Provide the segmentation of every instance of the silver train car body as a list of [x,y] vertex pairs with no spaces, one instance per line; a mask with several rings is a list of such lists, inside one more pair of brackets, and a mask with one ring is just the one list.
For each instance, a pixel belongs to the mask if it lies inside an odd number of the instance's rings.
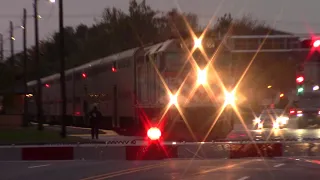
[[[101,127],[105,129],[114,129],[116,128],[129,129],[136,126],[142,129],[142,135],[149,126],[155,125],[162,121],[161,116],[164,120],[163,130],[165,138],[175,140],[186,140],[190,139],[192,135],[179,114],[175,108],[171,108],[165,116],[162,116],[165,109],[170,101],[169,96],[164,84],[174,93],[177,89],[177,85],[181,84],[182,78],[178,78],[166,75],[171,74],[177,75],[181,72],[181,68],[186,64],[188,52],[183,49],[181,41],[176,39],[171,39],[151,46],[132,49],[105,57],[66,71],[67,111],[68,120],[66,120],[68,125],[83,126],[89,126],[87,115],[92,105],[97,105],[102,113],[104,119]],[[202,140],[213,121],[215,113],[218,108],[211,102],[207,96],[203,96],[205,90],[199,90],[200,94],[195,93],[193,100],[187,105],[181,108],[192,130],[200,135],[197,139],[198,141]],[[55,74],[41,79],[43,94],[42,98],[43,104],[43,109],[46,122],[59,124],[61,116],[60,79],[60,74]],[[35,100],[32,96],[29,101],[29,113],[36,118],[36,105]],[[36,93],[37,81],[32,81],[28,83],[29,91]],[[193,82],[185,85],[184,91],[189,92]],[[216,129],[223,129],[217,122]],[[187,67],[184,72],[190,71],[192,67]],[[192,81],[194,81],[194,76],[190,76]],[[117,72],[112,71],[113,66]],[[187,77],[188,72],[183,77]],[[203,122],[199,124],[199,119]],[[228,124],[225,119],[224,124]],[[169,138],[169,133],[173,136]]]
[[[93,105],[97,105],[107,123],[103,125],[107,128],[120,126],[121,122],[132,122],[135,116],[135,104],[136,99],[143,99],[145,93],[143,89],[136,87],[137,81],[136,71],[137,67],[147,67],[147,56],[152,52],[156,52],[156,48],[169,42],[168,41],[143,48],[135,48],[105,57],[65,71],[66,81],[67,111],[68,123],[83,126],[89,125],[85,116]],[[52,123],[59,123],[59,118],[61,114],[60,79],[60,74],[57,73],[43,78],[41,78],[42,88],[42,100],[45,122]],[[28,87],[30,92],[34,92],[34,96],[29,99],[29,113],[32,117],[36,117],[37,109],[35,96],[37,88],[37,80],[28,82]],[[139,89],[142,98],[135,96],[137,89]]]

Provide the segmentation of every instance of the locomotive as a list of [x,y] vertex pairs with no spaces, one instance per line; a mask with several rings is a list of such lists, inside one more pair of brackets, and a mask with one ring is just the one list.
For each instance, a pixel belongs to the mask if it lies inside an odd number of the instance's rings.
[[[179,141],[200,141],[224,138],[232,129],[231,119],[219,112],[223,103],[221,98],[224,94],[214,73],[218,65],[223,73],[223,64],[211,64],[201,56],[201,52],[197,51],[191,54],[192,40],[170,39],[160,43],[145,47],[138,47],[105,57],[65,71],[66,81],[67,113],[66,125],[85,127],[89,126],[88,115],[91,106],[97,105],[103,116],[101,128],[116,130],[119,134],[130,135],[146,135],[149,128],[159,128],[163,139]],[[42,77],[41,82],[43,87],[42,100],[45,122],[51,124],[59,124],[61,119],[60,78],[60,74],[54,74],[47,77]],[[37,110],[35,101],[37,81],[32,81],[27,83],[30,91],[35,95],[29,98],[29,114],[35,117]],[[210,47],[211,55],[217,51],[214,47]],[[221,54],[222,59],[226,58],[226,54]],[[217,63],[219,58],[215,58]]]

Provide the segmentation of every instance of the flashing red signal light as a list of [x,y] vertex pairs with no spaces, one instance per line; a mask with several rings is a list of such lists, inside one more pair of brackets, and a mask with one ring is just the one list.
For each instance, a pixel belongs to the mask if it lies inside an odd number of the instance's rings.
[[297,76],[296,82],[298,83],[302,83],[304,81],[304,77],[303,76],[299,76],[298,78]]
[[320,40],[315,40],[313,43],[313,47],[315,48],[319,48],[320,46]]
[[49,84],[45,84],[45,87],[48,88],[51,86]]
[[154,127],[150,128],[147,132],[147,135],[150,140],[158,140],[161,136],[161,132],[158,128]]
[[85,78],[88,76],[84,73],[82,73],[82,77]]
[[114,67],[112,67],[112,72],[117,72],[117,69]]

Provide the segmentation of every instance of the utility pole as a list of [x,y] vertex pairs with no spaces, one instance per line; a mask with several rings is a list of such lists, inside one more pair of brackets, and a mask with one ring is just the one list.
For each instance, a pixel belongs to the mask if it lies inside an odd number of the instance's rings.
[[66,116],[66,94],[65,75],[65,68],[64,41],[64,33],[63,8],[63,0],[59,0],[59,25],[60,43],[60,82],[61,92],[62,106],[62,110],[61,131],[61,137],[65,138],[66,136],[66,126],[65,122]]
[[4,35],[0,34],[0,61],[3,62],[4,61],[3,48],[3,44],[4,44],[3,40],[3,36]]
[[43,117],[42,98],[42,92],[41,73],[41,69],[39,57],[39,37],[38,18],[38,0],[34,0],[34,14],[35,32],[35,56],[37,80],[37,92],[36,96],[37,106],[37,114],[38,126],[38,130],[43,130]]
[[14,39],[15,41],[13,30],[13,23],[14,22],[10,21],[10,44],[11,58],[11,63],[10,61],[12,69],[14,66],[14,58],[15,60],[14,55]]
[[28,126],[28,103],[26,95],[28,93],[27,80],[27,58],[28,60],[27,53],[27,42],[26,37],[27,29],[26,24],[27,12],[25,8],[23,10],[23,20],[22,24],[23,38],[23,53],[24,57],[23,64],[24,83],[24,113],[23,122],[23,126],[26,127]]

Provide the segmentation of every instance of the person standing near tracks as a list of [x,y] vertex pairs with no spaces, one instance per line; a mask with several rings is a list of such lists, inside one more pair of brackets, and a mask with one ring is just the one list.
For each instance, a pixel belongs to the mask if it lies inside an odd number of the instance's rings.
[[102,116],[101,112],[98,110],[97,106],[94,106],[92,110],[90,111],[89,115],[91,127],[91,133],[92,139],[96,138],[97,140],[99,137],[99,129],[100,123]]

